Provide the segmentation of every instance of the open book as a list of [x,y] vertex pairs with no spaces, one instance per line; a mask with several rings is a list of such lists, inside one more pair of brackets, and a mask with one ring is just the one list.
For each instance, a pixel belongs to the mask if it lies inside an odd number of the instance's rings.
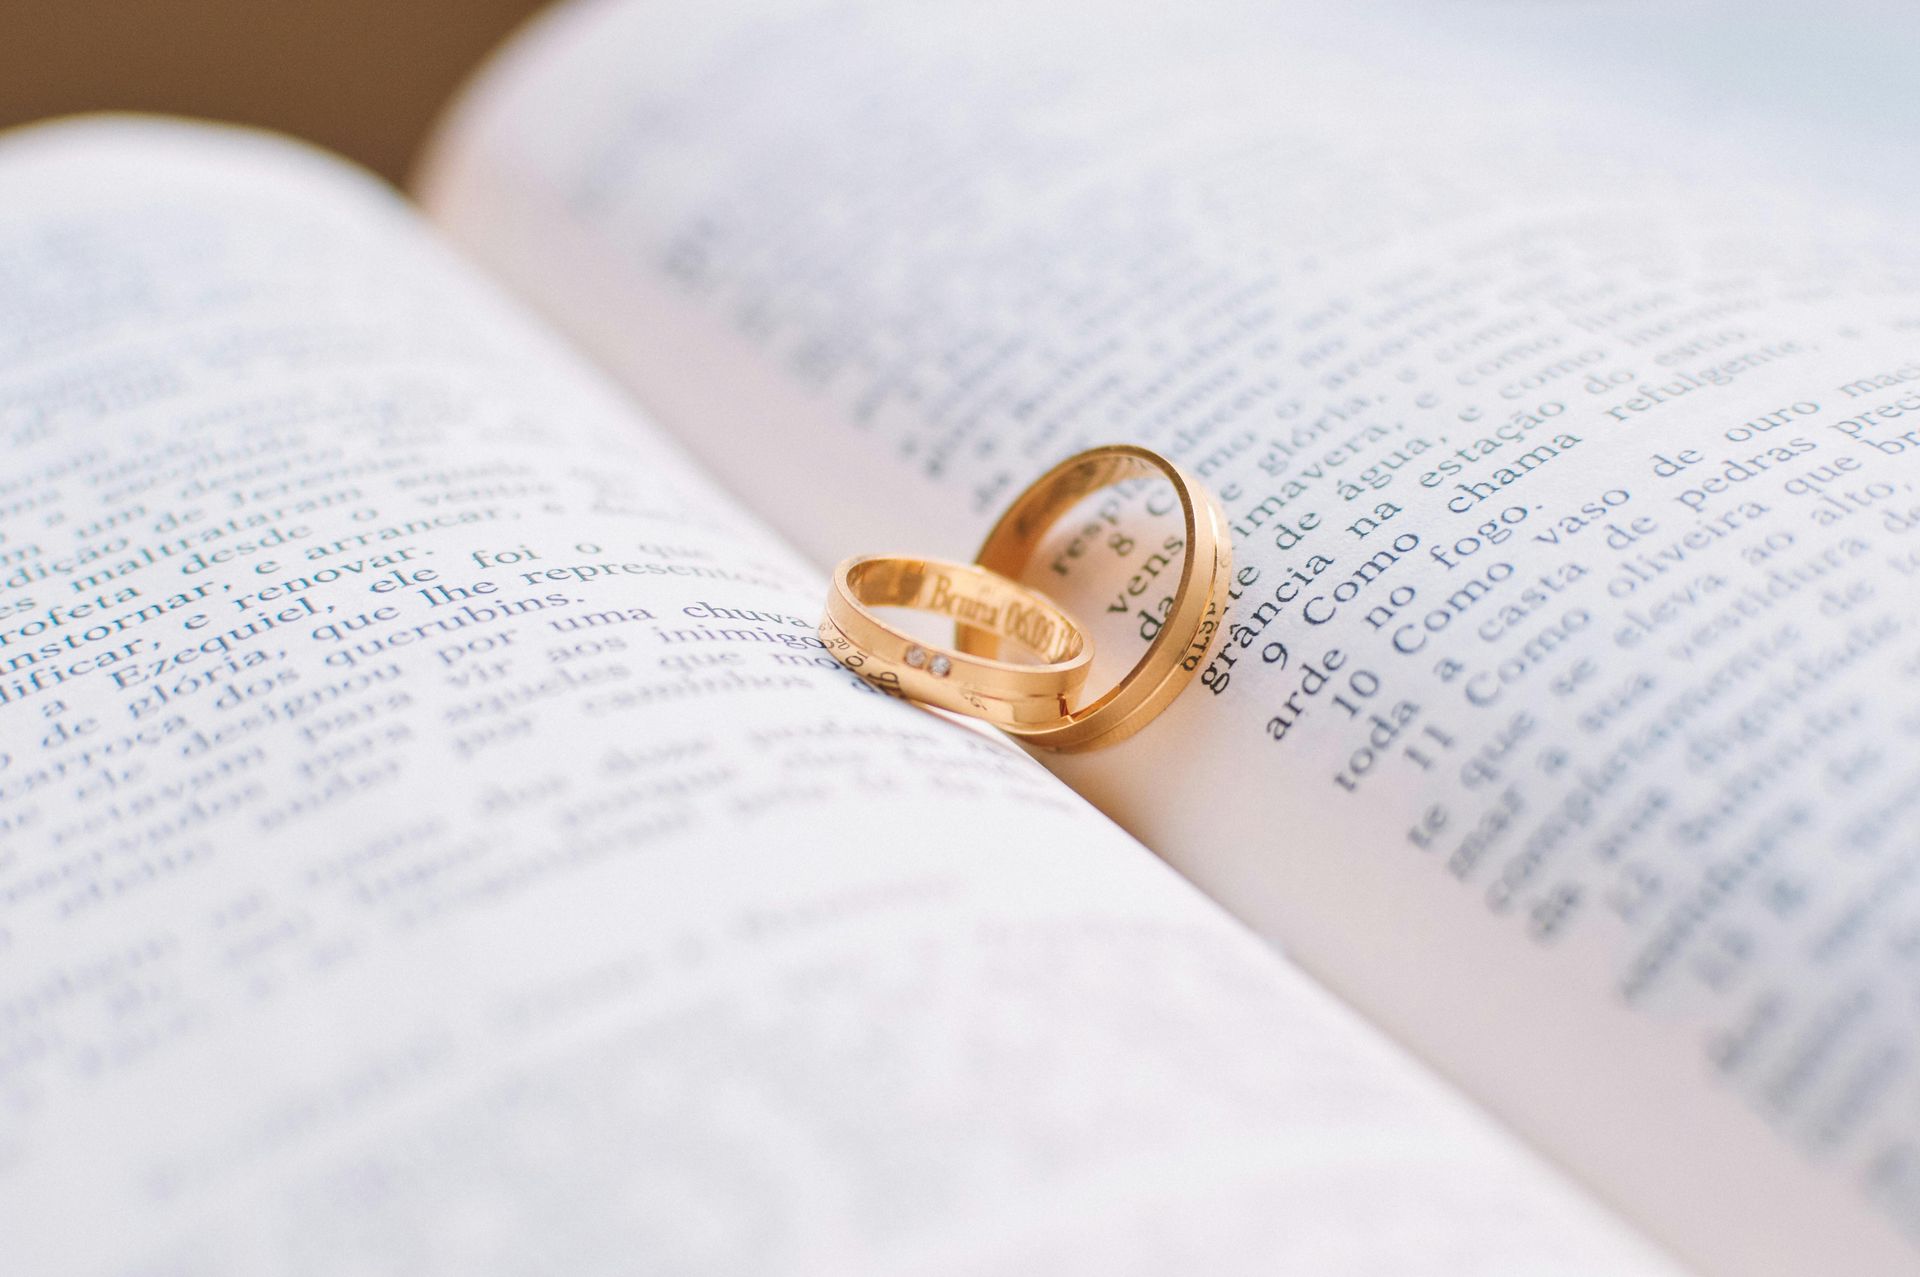
[[[1767,122],[1698,134],[1583,84],[1577,52],[1449,36],[1424,17],[1275,16],[1264,7],[573,6],[519,37],[452,112],[423,169],[418,207],[303,145],[216,127],[110,117],[30,128],[0,142],[0,1261],[6,1273],[788,1273],[1906,1274],[1920,1270],[1920,262],[1886,170],[1820,189]],[[866,690],[814,637],[829,567],[850,552],[968,555],[1003,504],[1061,455],[1117,439],[1154,445],[1208,479],[1234,523],[1237,570],[1229,624],[1189,690],[1144,733],[1108,752],[1038,762],[1002,737]],[[1096,498],[1040,559],[1032,580],[1095,620],[1102,684],[1153,636],[1176,563],[1150,487]]]

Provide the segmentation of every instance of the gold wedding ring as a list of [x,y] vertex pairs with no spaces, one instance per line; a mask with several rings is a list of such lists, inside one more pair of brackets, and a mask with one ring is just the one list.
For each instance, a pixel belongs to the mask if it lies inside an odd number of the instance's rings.
[[[1039,592],[977,565],[895,556],[865,556],[846,560],[836,569],[818,634],[836,659],[873,686],[896,695],[987,720],[1007,730],[1061,721],[1087,678],[1093,652],[1086,634],[1061,608]],[[978,656],[940,649],[889,626],[868,609],[882,606],[897,606],[949,616],[972,633],[991,635],[996,652]],[[1001,639],[1011,639],[1040,658],[1041,664],[1020,664],[995,659]]]
[[[989,533],[975,559],[979,565],[1003,577],[1018,579],[1049,529],[1087,494],[1139,477],[1170,480],[1180,505],[1184,524],[1185,561],[1164,623],[1134,667],[1113,687],[1097,699],[1050,722],[1027,720],[1001,726],[1027,745],[1074,753],[1119,743],[1145,726],[1183,690],[1203,661],[1222,619],[1232,556],[1230,532],[1220,504],[1200,482],[1171,461],[1150,450],[1132,445],[1107,445],[1073,455],[1044,474],[1009,507]],[[957,616],[956,637],[959,653],[984,660],[998,654],[1000,636],[994,629]]]

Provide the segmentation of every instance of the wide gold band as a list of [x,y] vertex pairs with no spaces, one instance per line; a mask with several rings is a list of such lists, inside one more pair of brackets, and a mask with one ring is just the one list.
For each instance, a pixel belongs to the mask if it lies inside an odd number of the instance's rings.
[[[1091,642],[1073,619],[1043,594],[976,565],[896,556],[870,556],[848,559],[836,569],[819,633],[828,650],[848,668],[881,690],[986,720],[1004,728],[1059,722],[1086,681],[1092,658]],[[886,624],[867,609],[879,606],[897,606],[949,616],[972,632],[991,635],[997,651],[1000,639],[1012,639],[1041,659],[1042,664],[1020,664],[936,648]]]
[[[1109,445],[1082,452],[1056,465],[1019,496],[990,531],[977,556],[978,564],[1008,578],[1018,578],[1052,525],[1087,494],[1138,477],[1170,480],[1180,504],[1184,525],[1185,558],[1166,621],[1136,665],[1109,691],[1054,723],[1006,725],[1006,730],[1031,746],[1066,752],[1084,751],[1118,743],[1141,729],[1181,692],[1201,664],[1221,622],[1232,563],[1230,532],[1219,503],[1199,481],[1161,455],[1135,445]],[[960,653],[988,659],[998,652],[999,638],[992,630],[959,618],[955,633]]]

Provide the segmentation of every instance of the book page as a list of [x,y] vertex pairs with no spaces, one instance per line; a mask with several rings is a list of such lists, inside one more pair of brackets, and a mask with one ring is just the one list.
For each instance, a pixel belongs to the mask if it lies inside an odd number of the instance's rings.
[[1206,1271],[1659,1274],[1667,1268],[1597,1210],[1540,1178],[1536,1163],[1005,741],[868,692],[823,653],[812,631],[825,580],[711,484],[601,380],[432,239],[392,191],[296,145],[215,129],[109,119],[30,130],[0,145],[0,1228],[9,1271],[69,1274]]
[[[1322,16],[1224,5],[927,11],[808,5],[757,18],[604,5],[569,9],[510,52],[454,118],[423,186],[438,219],[623,375],[671,428],[818,562],[894,547],[965,555],[1022,483],[1077,447],[1121,439],[1157,445],[1207,478],[1227,506],[1240,565],[1225,639],[1166,717],[1119,749],[1051,764],[1082,793],[1706,1272],[1907,1274],[1920,1258],[1919,844],[1915,844],[1920,296],[1910,213],[1881,198],[1920,172],[1911,153],[1850,132],[1809,140],[1762,111],[1730,128],[1685,128],[1687,88],[1592,50],[1651,44],[1662,31],[1596,16],[1571,39],[1477,49],[1410,10]],[[1090,501],[1029,575],[1094,616],[1109,670],[1129,664],[1165,616],[1181,547],[1151,522],[1153,488]],[[1764,98],[1710,15],[1675,38],[1730,59],[1711,74]],[[1808,100],[1819,95],[1817,41],[1785,26],[1752,69],[1805,55]],[[1836,20],[1841,43],[1889,33]]]

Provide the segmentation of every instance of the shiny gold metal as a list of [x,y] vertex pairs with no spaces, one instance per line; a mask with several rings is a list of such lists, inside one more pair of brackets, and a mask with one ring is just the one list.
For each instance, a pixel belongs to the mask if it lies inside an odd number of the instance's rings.
[[[829,652],[869,684],[890,693],[986,720],[1005,729],[1063,721],[1072,699],[1084,685],[1092,660],[1091,642],[1073,619],[1043,594],[979,566],[899,556],[868,556],[848,559],[836,568],[819,633]],[[945,615],[994,640],[1011,639],[1037,656],[1042,664],[1021,664],[946,650],[917,639],[886,624],[868,609],[879,606],[897,606]]]
[[[1055,722],[1003,724],[1003,728],[1026,744],[1055,751],[1078,752],[1112,746],[1139,731],[1179,695],[1201,665],[1221,623],[1232,564],[1231,532],[1216,498],[1192,475],[1152,450],[1132,445],[1107,445],[1076,454],[1049,470],[1014,501],[986,537],[976,558],[979,565],[1008,578],[1018,578],[1054,523],[1088,494],[1128,480],[1157,477],[1171,482],[1183,515],[1185,557],[1167,618],[1142,657],[1113,688]],[[957,618],[956,645],[961,654],[989,659],[998,653],[999,635],[964,618]]]

